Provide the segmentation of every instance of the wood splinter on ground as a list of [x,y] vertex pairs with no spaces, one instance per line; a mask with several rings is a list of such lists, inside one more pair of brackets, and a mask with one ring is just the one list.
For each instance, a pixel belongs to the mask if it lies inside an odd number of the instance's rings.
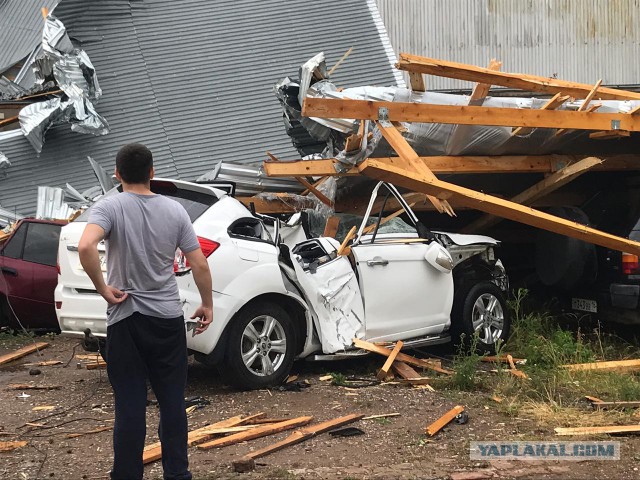
[[631,425],[621,426],[613,425],[611,426],[585,427],[572,427],[568,428],[558,427],[554,429],[555,433],[558,435],[585,435],[608,434],[635,433],[640,433],[640,425]]
[[12,390],[53,390],[62,388],[61,385],[41,385],[19,384],[8,384],[8,388]]
[[426,433],[431,437],[437,433],[448,424],[455,419],[456,416],[464,411],[464,406],[456,406],[450,410],[437,420],[431,424],[426,428]]
[[514,362],[513,358],[510,354],[508,355],[507,356],[507,360],[509,364],[510,368],[509,372],[514,375],[524,379],[528,379],[529,377],[522,371],[517,369]]
[[[433,370],[437,372],[449,375],[453,375],[453,371],[445,369],[438,365],[438,362],[427,359],[419,359],[399,352],[396,357],[397,360],[414,366]],[[380,354],[388,357],[392,351],[387,348],[379,346],[369,342],[354,338],[353,343],[356,348],[360,348],[371,352]]]

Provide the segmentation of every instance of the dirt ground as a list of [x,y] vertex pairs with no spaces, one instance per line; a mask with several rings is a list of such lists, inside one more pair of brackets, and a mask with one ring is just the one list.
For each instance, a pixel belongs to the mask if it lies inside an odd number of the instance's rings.
[[[329,372],[355,373],[360,376],[370,376],[383,362],[381,356],[347,363],[299,363],[293,368],[301,380],[311,384],[299,392],[271,390],[240,392],[224,386],[215,371],[196,363],[190,364],[187,396],[203,396],[212,403],[189,414],[190,429],[197,428],[235,415],[265,412],[268,417],[292,417],[311,414],[317,422],[352,413],[371,415],[393,413],[401,415],[386,419],[362,420],[352,425],[364,430],[365,435],[342,438],[332,437],[327,433],[259,459],[255,472],[239,474],[233,472],[231,462],[249,451],[272,444],[292,433],[287,432],[220,449],[206,451],[190,448],[191,469],[195,479],[265,478],[304,479],[472,479],[495,478],[552,479],[620,479],[640,478],[640,439],[630,436],[617,438],[621,443],[621,461],[510,461],[477,462],[469,460],[469,442],[475,440],[559,440],[553,433],[554,425],[538,425],[532,420],[502,413],[495,402],[483,395],[454,392],[432,392],[396,384],[384,384],[355,389],[346,389],[318,379]],[[0,367],[0,441],[28,440],[27,446],[0,455],[0,476],[9,479],[107,479],[111,463],[111,431],[105,431],[69,439],[65,434],[88,431],[113,424],[113,396],[104,370],[87,370],[78,358],[72,358],[75,340],[57,337],[37,339],[52,342],[50,348]],[[466,406],[470,419],[465,425],[451,424],[431,440],[426,437],[424,427],[457,404]],[[152,404],[147,408],[148,444],[157,440],[158,409]],[[8,384],[60,385],[56,390],[11,390]],[[162,479],[161,462],[145,466],[145,479]],[[29,341],[6,339],[0,344],[0,354],[7,353]],[[42,374],[30,376],[30,364],[48,360],[63,361],[60,365],[38,367]],[[55,406],[53,410],[32,410],[38,406]],[[26,422],[43,424],[45,428],[24,426]],[[79,346],[74,353],[86,354]],[[22,392],[31,396],[21,399]]]

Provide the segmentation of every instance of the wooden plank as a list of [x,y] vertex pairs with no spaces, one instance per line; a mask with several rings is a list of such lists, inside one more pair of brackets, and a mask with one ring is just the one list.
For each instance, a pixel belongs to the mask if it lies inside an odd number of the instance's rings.
[[258,438],[294,428],[299,426],[308,424],[313,420],[313,416],[304,416],[278,423],[265,425],[246,432],[242,432],[228,436],[223,438],[217,439],[198,445],[198,449],[204,449],[219,448]]
[[437,420],[428,426],[427,425],[426,432],[428,436],[433,436],[437,433],[455,418],[459,414],[464,411],[464,406],[456,406],[450,410]]
[[398,354],[402,348],[404,344],[402,341],[398,341],[387,358],[381,369],[379,371],[377,375],[378,380],[382,381],[386,378],[389,373],[389,371]]
[[623,130],[611,130],[605,131],[593,132],[589,134],[589,138],[599,140],[604,140],[628,137],[632,134],[630,132]]
[[328,206],[332,208],[333,206],[333,202],[303,177],[296,177],[296,180],[304,186],[312,193],[323,203]]
[[328,74],[329,78],[335,71],[348,57],[352,52],[354,47],[350,47],[336,63],[328,72]]
[[[481,357],[481,361],[486,362],[494,362],[509,363],[509,361],[507,357],[507,355],[503,355],[499,356],[485,356]],[[517,363],[526,361],[524,360],[526,359],[518,358],[514,358],[510,355],[513,362]]]
[[[541,181],[512,198],[511,202],[517,203],[523,205],[529,205],[539,199],[565,185],[582,174],[592,169],[603,162],[601,159],[594,157],[587,157],[560,170],[548,176]],[[500,222],[501,218],[490,215],[482,217],[468,225],[461,230],[462,233],[477,232],[484,230]]]
[[373,415],[362,418],[362,420],[369,420],[381,418],[385,418],[396,417],[402,415],[399,413],[389,413],[387,414],[383,414]]
[[350,252],[349,246],[348,248],[348,243],[352,240],[356,233],[357,227],[353,226],[349,231],[345,237],[343,241],[337,251],[337,256],[346,255]]
[[[556,155],[522,156],[507,155],[505,156],[447,156],[417,157],[435,174],[507,173],[552,173],[580,160],[587,156]],[[361,175],[356,166],[344,174],[338,174],[335,170],[335,159],[323,160],[301,160],[282,162],[264,162],[263,167],[267,175],[271,177],[323,176],[354,176]],[[640,170],[640,158],[635,155],[617,155],[615,156],[602,157],[603,163],[593,168],[598,171]],[[371,159],[382,162],[389,162],[392,158],[386,157]]]
[[57,360],[53,360],[49,361],[45,361],[33,363],[28,363],[22,365],[26,366],[53,366],[62,364],[64,362]]
[[50,344],[45,342],[37,342],[18,349],[13,352],[0,356],[0,365],[3,365],[28,355],[37,352],[50,346]]
[[41,385],[19,384],[9,384],[8,387],[11,390],[57,390],[63,387],[60,385]]
[[344,150],[347,152],[351,152],[360,149],[362,138],[359,134],[353,134],[346,138],[345,146]]
[[303,116],[325,118],[346,118],[378,120],[380,108],[387,108],[389,121],[429,123],[524,127],[587,130],[612,130],[618,121],[620,130],[640,131],[640,118],[622,113],[605,113],[558,110],[553,111],[476,106],[442,105],[417,103],[374,101],[345,99],[317,98],[305,97]]
[[26,441],[1,441],[0,444],[0,452],[9,452],[14,450],[18,448],[21,448],[27,445],[29,443]]
[[596,397],[590,396],[585,396],[586,399],[594,403],[601,403],[604,401]]
[[248,453],[245,457],[254,459],[262,457],[284,448],[301,442],[332,429],[349,424],[361,419],[365,416],[361,414],[351,414],[346,416],[341,417],[314,425],[298,430],[285,439],[267,447]]
[[396,374],[404,379],[412,379],[421,378],[421,375],[414,369],[409,365],[404,362],[396,360],[392,365],[392,369]]
[[10,125],[19,121],[19,117],[18,116],[14,116],[3,120],[0,120],[0,128]]
[[[483,83],[535,92],[554,94],[559,92],[578,98],[585,98],[593,87],[592,85],[566,81],[549,77],[492,71],[486,68],[403,53],[401,53],[397,68],[402,70],[428,74],[449,78],[453,78],[473,82]],[[640,100],[640,93],[604,87],[599,89],[599,97],[603,99],[624,100]]]
[[563,365],[564,368],[573,371],[588,371],[592,370],[605,371],[635,371],[640,370],[640,359],[629,359],[631,360],[613,361],[607,361],[588,363]]
[[426,92],[426,87],[424,78],[421,73],[413,72],[409,72],[409,77],[411,89],[416,92]]
[[566,428],[560,427],[555,428],[554,430],[557,435],[586,435],[609,434],[632,433],[636,433],[640,432],[640,425],[634,425],[620,426],[615,425],[611,426],[587,427],[570,427]]
[[[199,429],[193,430],[188,433],[187,442],[188,446],[192,446],[204,441],[208,440],[214,436],[212,434],[204,433],[205,430],[210,430],[213,428],[227,428],[241,425],[254,419],[265,416],[263,412],[243,418],[242,415],[235,416],[215,423]],[[157,460],[162,457],[161,445],[160,442],[156,442],[145,447],[143,454],[143,465]]]
[[602,401],[598,402],[593,402],[592,405],[596,410],[620,409],[633,408],[640,408],[640,401],[619,401],[607,402]]
[[[420,161],[419,157],[394,125],[387,125],[382,122],[377,122],[378,127],[387,141],[400,157],[404,158],[411,168],[427,178],[434,180],[437,178],[429,168],[424,163]],[[441,200],[430,195],[426,195],[429,200],[440,213],[445,212],[451,216],[455,215],[452,209],[446,200]]]
[[[541,108],[541,110],[554,110],[572,97],[565,95],[561,95],[561,93],[556,93],[554,97],[547,101]],[[535,129],[519,127],[512,131],[512,136],[525,136],[531,133]]]
[[339,227],[340,221],[340,217],[336,216],[331,216],[326,220],[325,228],[323,234],[324,237],[328,237],[335,238]]
[[[595,95],[602,82],[601,78],[589,93],[580,106],[577,111],[588,111],[590,112],[595,110],[600,107],[600,105],[594,106],[588,106]],[[556,132],[555,136],[562,134],[567,133],[567,130],[562,129]]]
[[104,369],[108,368],[107,367],[107,363],[105,361],[99,360],[100,361],[85,364],[87,370]]
[[399,166],[389,163],[385,164],[368,159],[359,166],[361,172],[369,177],[386,181],[413,191],[418,191],[453,199],[457,203],[508,219],[612,249],[624,252],[640,255],[640,243],[593,229],[589,227],[502,199],[466,188],[438,180],[434,181],[409,171],[403,165]]
[[[398,353],[396,357],[397,360],[420,368],[424,368],[448,375],[453,375],[452,371],[443,368],[436,365],[432,361],[425,359],[419,359],[403,353]],[[353,343],[355,347],[383,355],[388,357],[391,353],[390,349],[362,340],[354,338]]]

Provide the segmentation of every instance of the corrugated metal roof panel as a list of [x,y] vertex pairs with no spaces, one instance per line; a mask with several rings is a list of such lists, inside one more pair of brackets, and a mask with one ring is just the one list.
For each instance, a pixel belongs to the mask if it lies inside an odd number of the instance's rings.
[[[640,0],[518,0],[376,0],[395,51],[484,66],[493,58],[503,61],[503,71],[549,76],[579,82],[595,84],[599,78],[607,85],[640,85],[640,64],[636,61],[640,55]],[[469,88],[471,84],[450,79],[428,76],[427,89]]]
[[0,73],[6,70],[28,56],[41,40],[43,21],[40,8],[46,7],[50,10],[54,9],[60,0],[6,0],[0,3]]
[[71,133],[67,125],[48,131],[42,154],[39,159],[23,137],[0,141],[0,149],[12,163],[6,179],[0,180],[0,205],[26,213],[35,213],[37,185],[64,186],[66,182],[81,190],[95,184],[95,178],[86,158],[89,154],[108,171],[112,171],[116,152],[124,144],[135,141],[147,144],[153,152],[157,175],[192,180],[212,169],[219,160],[241,163],[255,163],[265,159],[266,149],[283,158],[296,158],[297,154],[283,126],[281,108],[272,90],[274,83],[285,76],[297,74],[299,66],[319,51],[324,51],[330,67],[353,45],[353,54],[335,71],[334,80],[343,87],[367,84],[387,85],[396,83],[389,57],[390,50],[375,22],[370,0],[327,0],[322,2],[267,0],[208,1],[204,0],[147,0],[143,1],[107,0],[91,3],[91,9],[82,0],[62,0],[55,13],[65,23],[72,38],[80,41],[95,67],[104,94],[96,108],[110,123],[111,133],[101,138]]

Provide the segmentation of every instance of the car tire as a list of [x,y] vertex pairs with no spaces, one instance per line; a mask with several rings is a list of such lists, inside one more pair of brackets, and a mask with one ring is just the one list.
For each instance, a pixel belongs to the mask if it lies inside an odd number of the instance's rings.
[[263,302],[251,305],[240,311],[233,320],[229,328],[224,363],[220,372],[225,382],[238,388],[247,390],[263,388],[281,384],[290,372],[294,360],[296,349],[296,338],[294,324],[289,314],[281,307],[273,303]]
[[[487,353],[494,354],[496,350],[496,345],[499,340],[503,342],[508,338],[510,327],[510,319],[503,293],[495,284],[488,281],[484,281],[462,291],[454,297],[452,312],[452,340],[458,345],[468,349],[472,344],[472,339],[475,333],[478,332],[478,339],[476,346],[478,353]],[[489,309],[488,316],[485,309]]]

